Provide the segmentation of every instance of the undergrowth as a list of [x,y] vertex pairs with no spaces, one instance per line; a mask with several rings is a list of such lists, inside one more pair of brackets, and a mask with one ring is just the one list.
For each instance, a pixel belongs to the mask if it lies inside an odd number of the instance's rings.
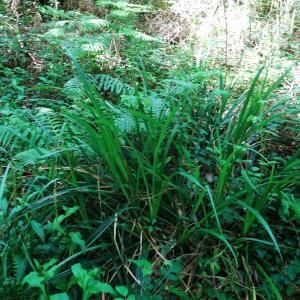
[[150,3],[130,3],[123,1],[95,1],[99,8],[95,16],[42,5],[33,8],[25,0],[19,10],[28,10],[43,17],[43,23],[34,27],[29,15],[17,20],[15,13],[1,14],[3,39],[0,44],[0,103],[1,107],[0,136],[1,169],[0,190],[0,299],[7,299],[296,299],[300,292],[300,242],[299,238],[300,200],[299,103],[275,93],[290,75],[289,69],[283,70],[280,78],[269,78],[267,67],[263,65],[244,92],[238,93],[226,86],[226,77],[221,71],[202,67],[174,45],[165,44],[160,38],[146,35],[137,26],[140,16],[154,10]]

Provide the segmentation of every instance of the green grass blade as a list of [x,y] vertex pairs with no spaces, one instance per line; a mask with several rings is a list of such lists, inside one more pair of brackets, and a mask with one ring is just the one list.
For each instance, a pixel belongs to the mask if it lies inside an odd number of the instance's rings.
[[[275,237],[269,225],[258,211],[252,207],[241,201],[238,201],[237,204],[242,207],[247,209],[248,211],[252,213],[261,224],[264,228],[272,240],[276,250],[279,254],[281,259],[282,259],[282,257],[280,249]],[[244,234],[247,234],[247,232],[244,232]]]
[[276,286],[271,278],[263,269],[257,262],[255,265],[259,272],[265,277],[266,281],[273,293],[277,300],[283,300],[282,296],[281,295]]
[[224,234],[221,234],[213,230],[209,229],[200,229],[199,232],[204,234],[208,234],[218,239],[224,243],[228,248],[232,254],[237,265],[238,262],[236,254],[231,245],[228,241]]
[[222,233],[222,228],[219,220],[218,215],[215,204],[213,197],[213,196],[210,189],[208,185],[206,186],[206,190],[208,194],[209,199],[211,203],[211,205],[213,209],[214,215],[216,219],[220,233]]

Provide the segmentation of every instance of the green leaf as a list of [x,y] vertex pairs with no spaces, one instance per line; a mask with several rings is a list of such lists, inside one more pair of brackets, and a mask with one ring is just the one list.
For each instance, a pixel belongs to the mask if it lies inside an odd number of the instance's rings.
[[260,213],[254,208],[241,201],[239,201],[236,203],[244,208],[245,208],[253,214],[256,218],[263,226],[267,232],[274,244],[275,248],[279,254],[281,259],[282,259],[282,257],[280,249],[275,237],[271,229]]
[[152,270],[152,264],[148,261],[143,259],[139,260],[137,260],[129,259],[128,261],[133,263],[137,265],[137,266],[142,268],[142,272],[144,276],[151,275],[153,271]]
[[50,300],[68,300],[70,299],[67,293],[59,293],[51,295],[50,296]]
[[80,232],[70,232],[69,235],[73,243],[80,246],[81,250],[82,249],[84,248],[86,244],[84,240],[83,240]]
[[242,169],[241,174],[244,180],[249,186],[253,191],[258,192],[255,186],[255,184],[248,175],[248,174],[244,169],[243,171]]
[[256,267],[261,274],[265,277],[266,281],[277,300],[283,300],[282,296],[281,295],[273,281],[270,277],[263,269],[260,265],[256,263]]
[[17,282],[20,282],[24,277],[25,271],[26,273],[27,264],[27,260],[28,259],[25,258],[21,259],[21,260],[17,262],[16,271],[15,269],[15,274]]
[[54,266],[57,261],[58,261],[57,258],[53,258],[47,263],[43,264],[43,270],[48,270],[53,266]]
[[75,277],[83,277],[87,275],[87,271],[82,267],[80,263],[78,263],[73,265],[72,265],[71,269],[73,274],[74,274]]
[[34,220],[33,220],[29,223],[31,223],[32,228],[34,231],[39,237],[44,243],[45,241],[45,233],[42,225],[36,221]]
[[87,270],[86,270],[82,267],[80,263],[77,263],[71,267],[72,272],[75,277],[78,284],[82,289],[85,289],[85,287],[87,284],[90,277],[88,274]]
[[129,292],[127,287],[125,286],[116,286],[115,288],[118,293],[122,296],[125,297],[127,296]]
[[44,279],[44,277],[40,276],[41,275],[37,272],[35,271],[30,273],[26,276],[25,276],[22,282],[22,284],[28,283],[27,284],[31,287],[37,287],[41,288],[43,285],[42,283]]
[[182,291],[175,287],[170,287],[168,290],[170,294],[172,294],[178,296],[179,299],[187,300],[191,300],[190,299],[187,294],[186,292]]
[[8,201],[4,198],[0,198],[0,210],[1,210],[5,213],[6,213],[8,206]]
[[222,234],[222,228],[219,220],[218,215],[216,208],[214,199],[210,189],[208,185],[206,185],[206,189],[209,197],[209,199],[211,203],[211,205],[213,209],[214,214],[217,222],[220,233]]
[[86,288],[85,292],[89,292],[91,294],[95,294],[104,293],[111,294],[116,296],[117,295],[113,288],[109,284],[98,281],[99,280],[90,279]]
[[65,211],[66,212],[65,217],[68,217],[75,213],[78,209],[79,211],[79,206],[68,207],[64,206],[63,206],[63,208]]
[[180,175],[191,181],[193,183],[198,187],[203,190],[205,190],[205,187],[202,185],[200,183],[196,178],[185,171],[181,171],[180,173],[179,171],[179,175]]
[[235,253],[231,245],[226,238],[224,234],[221,234],[213,230],[209,229],[202,229],[198,230],[202,233],[204,233],[209,234],[215,237],[224,242],[224,243],[228,248],[232,254],[234,258],[236,263],[237,263],[237,258]]

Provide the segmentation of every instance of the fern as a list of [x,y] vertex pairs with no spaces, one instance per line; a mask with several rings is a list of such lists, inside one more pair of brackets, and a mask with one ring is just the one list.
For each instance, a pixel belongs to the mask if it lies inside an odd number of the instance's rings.
[[57,38],[61,37],[65,35],[65,31],[64,28],[58,27],[60,28],[53,28],[47,31],[44,35],[44,36],[49,38],[54,37],[52,38]]
[[283,193],[281,193],[281,198],[283,208],[283,212],[287,215],[289,215],[291,211],[296,220],[300,220],[300,199],[295,197],[293,194]]
[[22,256],[18,254],[12,254],[12,264],[14,272],[15,277],[17,282],[20,282],[22,279],[25,273],[27,264],[27,259]]
[[150,117],[156,120],[162,118],[166,117],[168,110],[168,105],[154,92],[147,96],[140,93],[138,97],[136,96],[123,96],[121,102],[122,105],[131,109],[131,110],[120,108],[115,111],[115,123],[121,132],[133,132],[138,129],[141,130],[145,130],[145,124],[143,119],[137,118],[134,115],[134,111],[139,111],[140,105],[143,109],[143,114],[152,116]]
[[75,16],[74,20],[61,20],[54,23],[48,24],[48,26],[51,26],[49,30],[45,32],[43,36],[47,39],[48,42],[56,44],[61,44],[62,40],[64,42],[68,42],[80,49],[80,48],[84,51],[94,52],[98,52],[109,48],[110,40],[107,39],[107,34],[104,36],[87,36],[88,33],[98,33],[105,28],[109,26],[109,22],[105,20],[92,15],[86,16],[81,16],[80,14]]
[[13,157],[22,165],[25,166],[25,165],[34,164],[39,161],[45,160],[51,158],[58,157],[59,152],[44,148],[38,147],[34,147],[36,148],[26,150],[18,153]]
[[69,99],[74,100],[82,100],[85,95],[85,93],[80,82],[77,77],[73,77],[75,78],[72,78],[66,82],[62,90],[62,91]]
[[94,53],[102,51],[105,49],[104,45],[100,42],[95,42],[89,41],[91,42],[85,43],[82,45],[82,50],[89,52],[94,52]]
[[142,13],[149,12],[152,10],[151,6],[147,5],[143,5],[130,3],[126,1],[122,1],[104,0],[97,0],[95,1],[96,5],[97,5],[101,7],[112,7],[118,9],[118,10],[127,11],[135,13]]
[[166,115],[168,110],[168,107],[165,101],[160,98],[157,93],[153,92],[150,95],[144,96],[141,97],[141,102],[144,108],[145,112],[150,113],[153,117],[158,118],[162,117]]
[[49,6],[40,6],[39,9],[40,13],[48,17],[52,17],[55,19],[60,19],[58,18],[65,19],[73,19],[79,13],[72,11],[66,11],[59,9],[54,8]]
[[[117,78],[112,77],[106,74],[100,74],[93,77],[89,76],[90,82],[92,82],[97,89],[105,92],[109,92],[118,95],[133,95],[134,91],[134,88]],[[83,88],[81,83],[78,78],[74,77],[76,78],[72,78],[66,82],[62,90],[62,91],[68,98],[76,101],[78,100],[82,100],[86,95]]]
[[117,127],[122,133],[127,132],[132,132],[136,130],[137,126],[137,122],[130,113],[125,111],[126,110],[119,110],[119,111],[115,117],[114,119]]
[[105,74],[103,74],[95,76],[94,80],[98,88],[106,92],[110,91],[110,92],[118,95],[122,94],[133,95],[134,91],[133,87],[123,82],[117,78],[115,78]]
[[106,27],[109,26],[109,22],[105,20],[98,18],[94,16],[84,16],[79,19],[77,23],[75,23],[79,28],[81,32],[85,32],[96,31],[98,30]]
[[34,116],[29,110],[21,113],[17,111],[12,115],[7,117],[3,120],[3,124],[0,128],[0,145],[4,150],[5,152],[15,156],[15,158],[24,161],[30,161],[30,156],[35,159],[37,156],[40,157],[53,150],[53,146],[57,148],[64,144],[66,146],[71,145],[70,138],[67,131],[66,125],[61,116],[50,109],[41,108],[36,111]]
[[130,37],[132,37],[138,40],[147,42],[152,41],[160,42],[162,41],[156,38],[141,32],[130,28],[124,28],[119,32],[125,36]]
[[198,91],[201,86],[200,84],[194,83],[186,80],[174,79],[166,79],[165,81],[164,79],[165,86],[164,90],[166,94],[173,96],[183,95],[187,95],[196,91]]
[[135,17],[136,16],[131,13],[133,12],[130,12],[122,10],[115,9],[111,11],[109,16],[111,19],[115,19],[116,17],[116,19],[127,20],[128,18],[132,18],[133,20]]

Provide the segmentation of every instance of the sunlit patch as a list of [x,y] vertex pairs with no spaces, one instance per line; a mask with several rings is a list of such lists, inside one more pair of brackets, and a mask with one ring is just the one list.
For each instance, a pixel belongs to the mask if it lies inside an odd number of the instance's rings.
[[65,32],[63,28],[55,28],[48,30],[45,34],[46,36],[59,37],[64,36],[65,34]]
[[95,52],[99,52],[103,50],[104,48],[103,44],[98,42],[94,42],[96,43],[87,43],[82,45],[82,49],[85,51]]

